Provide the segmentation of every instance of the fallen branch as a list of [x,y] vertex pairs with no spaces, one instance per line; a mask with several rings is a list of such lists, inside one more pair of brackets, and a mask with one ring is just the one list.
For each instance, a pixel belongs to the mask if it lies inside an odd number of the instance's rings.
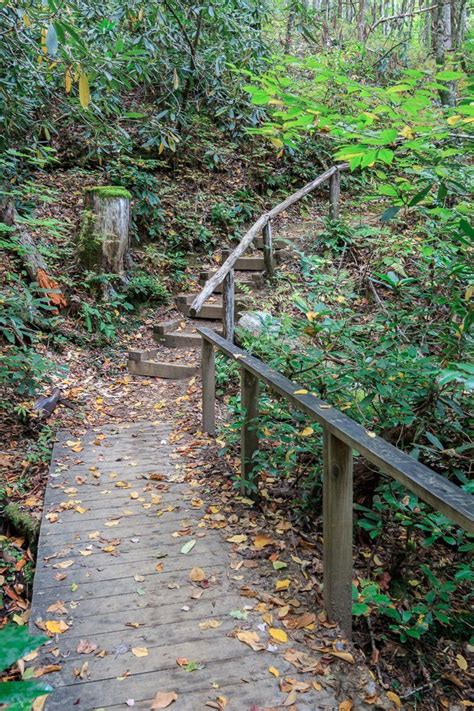
[[74,407],[70,400],[63,396],[59,388],[55,388],[50,396],[41,396],[35,403],[32,410],[40,410],[47,418],[52,414],[58,405],[63,405],[71,409]]

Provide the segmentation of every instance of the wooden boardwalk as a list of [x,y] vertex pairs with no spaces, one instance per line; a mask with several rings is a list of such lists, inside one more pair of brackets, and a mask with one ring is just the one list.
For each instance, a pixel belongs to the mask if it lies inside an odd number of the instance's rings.
[[[254,606],[256,601],[238,595],[243,577],[230,567],[237,555],[220,530],[208,528],[202,517],[206,514],[194,482],[184,482],[184,464],[169,442],[170,425],[136,423],[90,431],[79,442],[64,435],[54,449],[41,532],[31,620],[32,631],[46,626],[52,638],[34,664],[59,664],[61,670],[46,677],[55,687],[44,708],[65,711],[93,709],[149,709],[157,692],[173,692],[178,696],[170,707],[174,711],[194,711],[211,708],[229,711],[282,708],[288,697],[288,689],[280,691],[280,680],[269,674],[269,666],[300,680],[304,679],[281,655],[291,645],[273,645],[260,616],[241,621],[228,613]],[[298,694],[297,711],[333,710],[339,708],[331,686]],[[263,643],[264,651],[255,651],[232,635],[236,629],[255,630]],[[195,541],[189,553],[183,552],[183,545]],[[58,625],[65,630],[57,635]]]

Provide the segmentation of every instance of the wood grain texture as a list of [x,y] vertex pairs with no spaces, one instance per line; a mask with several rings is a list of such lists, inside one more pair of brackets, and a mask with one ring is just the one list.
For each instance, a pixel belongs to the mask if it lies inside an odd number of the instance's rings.
[[[81,452],[71,451],[71,437],[62,432],[53,452],[40,537],[30,626],[38,634],[36,623],[62,619],[70,628],[45,645],[34,665],[60,664],[62,670],[46,677],[55,689],[46,701],[45,711],[90,711],[101,708],[127,708],[127,701],[133,699],[135,708],[148,709],[157,691],[176,691],[178,698],[171,708],[175,711],[205,710],[207,702],[224,695],[228,700],[226,711],[241,711],[252,707],[277,708],[283,705],[288,695],[280,691],[278,681],[268,673],[268,667],[277,664],[281,672],[295,672],[281,656],[269,651],[255,652],[232,635],[243,624],[228,613],[248,606],[249,599],[239,595],[242,573],[237,582],[231,564],[240,558],[221,531],[203,525],[206,507],[197,500],[197,489],[186,482],[183,475],[185,460],[174,452],[170,439],[171,428],[166,423],[134,425],[108,426],[80,437]],[[338,706],[333,690],[306,693],[302,709],[315,709],[320,702],[332,709]],[[204,569],[209,583],[202,589],[190,580],[189,573],[194,566]],[[190,674],[176,664],[179,657],[200,663],[198,669]],[[83,655],[78,648],[82,639],[97,645],[95,652]],[[59,601],[64,605],[64,614],[47,609]],[[204,629],[198,625],[211,620],[220,626]],[[195,540],[194,548],[183,554],[183,544]],[[138,658],[131,650],[145,647],[146,655]]]

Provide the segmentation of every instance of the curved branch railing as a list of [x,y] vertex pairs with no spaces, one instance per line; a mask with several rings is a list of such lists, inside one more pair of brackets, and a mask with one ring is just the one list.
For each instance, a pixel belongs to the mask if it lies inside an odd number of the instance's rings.
[[193,318],[199,313],[207,299],[212,295],[217,286],[223,283],[223,330],[224,338],[233,342],[234,336],[235,298],[234,275],[234,266],[238,260],[252,244],[256,236],[262,232],[265,270],[267,277],[271,278],[274,273],[274,259],[272,239],[271,221],[291,206],[310,193],[326,181],[330,179],[330,214],[332,218],[337,219],[339,212],[340,184],[340,173],[348,168],[348,164],[344,163],[331,167],[312,181],[260,217],[249,229],[240,242],[213,276],[208,279],[200,293],[194,299],[190,307],[190,314]]

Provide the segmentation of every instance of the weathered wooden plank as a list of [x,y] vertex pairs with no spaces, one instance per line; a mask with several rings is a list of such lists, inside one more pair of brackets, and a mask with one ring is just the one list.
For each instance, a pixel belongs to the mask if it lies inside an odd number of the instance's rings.
[[234,270],[232,268],[224,278],[223,285],[223,334],[224,338],[232,342],[234,341],[235,304]]
[[323,502],[324,576],[324,605],[330,619],[337,622],[350,640],[352,632],[352,576],[353,500],[353,462],[352,449],[332,434],[324,431],[323,458],[324,469],[323,476]]
[[332,220],[337,220],[339,217],[340,191],[340,173],[338,169],[331,177],[330,182],[330,216]]
[[296,408],[304,412],[313,420],[326,427],[329,432],[360,453],[383,472],[401,483],[434,508],[440,511],[470,532],[474,532],[474,497],[443,477],[381,438],[368,431],[350,418],[318,398],[251,355],[217,335],[210,329],[202,327],[197,330],[208,340],[229,356],[238,357],[240,365],[265,383],[274,391],[282,396]]
[[202,431],[212,435],[215,435],[215,357],[213,345],[203,339],[202,344],[201,372],[202,374]]
[[268,278],[272,278],[274,274],[274,258],[272,238],[272,229],[271,222],[268,222],[263,229],[263,250],[265,267],[265,271]]

